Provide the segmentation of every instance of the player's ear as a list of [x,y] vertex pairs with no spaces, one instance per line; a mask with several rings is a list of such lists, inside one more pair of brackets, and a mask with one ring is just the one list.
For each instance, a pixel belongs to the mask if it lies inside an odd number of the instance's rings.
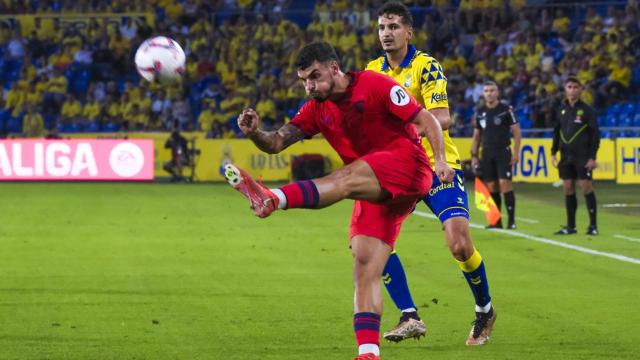
[[336,75],[340,72],[340,68],[338,63],[337,62],[332,60],[329,64],[329,68],[332,75]]
[[414,30],[412,26],[409,26],[407,30],[408,38],[408,40],[411,40],[413,36]]

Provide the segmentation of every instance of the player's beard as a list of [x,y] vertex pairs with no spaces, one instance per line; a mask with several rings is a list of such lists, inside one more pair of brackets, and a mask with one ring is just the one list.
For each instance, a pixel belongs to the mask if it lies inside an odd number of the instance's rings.
[[329,88],[326,94],[326,96],[321,96],[323,95],[319,92],[312,92],[309,94],[312,99],[318,102],[322,102],[328,99],[328,98],[333,92],[335,86],[335,82],[333,78],[331,78]]

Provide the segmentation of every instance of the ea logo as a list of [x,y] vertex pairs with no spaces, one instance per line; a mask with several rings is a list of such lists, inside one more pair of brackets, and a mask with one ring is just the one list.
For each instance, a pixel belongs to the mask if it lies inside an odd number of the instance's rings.
[[403,106],[409,103],[410,99],[408,94],[406,92],[401,86],[397,85],[394,85],[390,91],[390,98],[394,105]]
[[113,171],[118,175],[124,177],[131,177],[137,175],[142,170],[144,163],[144,156],[142,150],[136,145],[130,142],[126,142],[116,145],[111,151],[109,158],[109,163]]

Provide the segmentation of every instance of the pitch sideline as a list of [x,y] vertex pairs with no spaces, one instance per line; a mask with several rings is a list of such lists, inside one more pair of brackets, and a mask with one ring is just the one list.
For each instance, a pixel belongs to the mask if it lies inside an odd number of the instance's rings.
[[[534,241],[548,244],[585,253],[611,258],[620,261],[636,264],[640,264],[640,259],[633,258],[618,254],[599,251],[584,247],[565,243],[537,236],[535,236],[512,230],[498,229],[492,229],[489,231],[493,231],[512,236],[519,237]],[[435,215],[429,213],[418,211],[414,211],[413,214],[427,218],[438,219]],[[478,229],[485,229],[484,226],[470,222],[470,227]]]

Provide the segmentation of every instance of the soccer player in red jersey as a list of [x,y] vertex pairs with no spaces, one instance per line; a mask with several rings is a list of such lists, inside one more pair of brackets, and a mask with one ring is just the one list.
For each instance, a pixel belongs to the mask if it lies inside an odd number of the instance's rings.
[[355,200],[350,229],[350,243],[354,260],[355,299],[353,324],[359,352],[358,360],[379,360],[380,316],[382,312],[382,298],[380,290],[380,277],[404,220],[412,211],[416,203],[429,189],[434,175],[427,156],[420,142],[420,136],[425,134],[434,150],[435,173],[442,182],[453,181],[454,171],[447,164],[444,157],[442,130],[436,118],[421,106],[399,85],[391,78],[371,71],[341,72],[335,50],[325,42],[308,44],[299,53],[296,60],[297,73],[311,99],[300,110],[293,120],[276,131],[259,130],[259,115],[252,109],[245,109],[238,118],[238,126],[261,150],[270,153],[277,153],[300,140],[321,133],[338,153],[346,165],[325,177],[292,183],[271,191],[254,180],[242,170],[230,164],[225,167],[225,176],[231,185],[248,198],[256,216],[267,217],[277,209],[304,208],[315,209],[325,207],[347,198]]

